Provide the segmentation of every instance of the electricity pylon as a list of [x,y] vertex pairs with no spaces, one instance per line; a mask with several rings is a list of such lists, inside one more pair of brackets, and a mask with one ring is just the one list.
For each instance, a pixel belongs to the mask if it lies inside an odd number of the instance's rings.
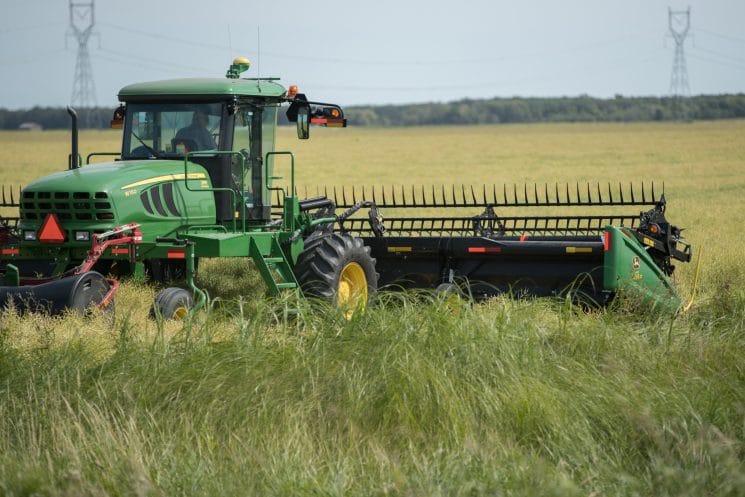
[[[74,2],[70,0],[69,4],[70,14],[70,23],[67,35],[72,36],[76,39],[78,47],[71,101],[71,106],[91,109],[97,106],[96,94],[88,48],[88,41],[94,33],[95,20],[93,0],[88,3]],[[84,125],[89,126],[93,125],[88,112],[83,119]]]
[[683,98],[690,96],[690,92],[684,46],[685,40],[690,28],[690,7],[684,11],[674,11],[668,7],[668,16],[669,32],[675,43],[675,49],[671,76],[670,89],[670,93],[674,100],[674,109],[677,117],[681,119],[689,118],[683,104]]

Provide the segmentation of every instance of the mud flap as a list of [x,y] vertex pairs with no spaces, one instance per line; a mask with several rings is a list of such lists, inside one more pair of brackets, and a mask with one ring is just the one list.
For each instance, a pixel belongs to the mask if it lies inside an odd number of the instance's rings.
[[45,312],[53,315],[60,314],[69,309],[82,313],[101,303],[110,291],[110,282],[98,272],[90,271],[84,273],[37,285],[28,285],[16,287],[0,287],[0,308],[6,308],[12,304],[20,313],[31,312]]

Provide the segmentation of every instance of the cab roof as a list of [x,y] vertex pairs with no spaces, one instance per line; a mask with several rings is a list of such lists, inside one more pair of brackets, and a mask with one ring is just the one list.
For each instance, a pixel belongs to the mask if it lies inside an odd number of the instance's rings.
[[118,97],[120,101],[150,100],[156,98],[171,97],[189,99],[197,99],[227,97],[267,97],[272,98],[283,97],[286,93],[286,89],[275,81],[279,78],[251,79],[211,78],[186,78],[137,83],[125,86],[119,92]]

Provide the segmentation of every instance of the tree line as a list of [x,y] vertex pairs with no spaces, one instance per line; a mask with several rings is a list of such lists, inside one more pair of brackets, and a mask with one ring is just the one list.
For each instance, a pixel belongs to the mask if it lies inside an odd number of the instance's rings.
[[[702,95],[684,98],[666,97],[625,97],[619,95],[613,98],[603,99],[588,96],[541,98],[521,98],[466,99],[444,103],[426,103],[405,105],[355,106],[345,109],[349,124],[355,126],[409,126],[510,123],[553,122],[622,122],[645,121],[702,120],[745,118],[745,93],[717,95]],[[17,129],[32,122],[45,129],[61,129],[70,127],[70,118],[65,108],[47,107],[35,107],[27,110],[11,110],[0,108],[0,129]],[[107,128],[115,108],[108,108],[78,109],[79,123],[82,128]],[[288,124],[284,114],[280,112],[280,124]]]
[[393,126],[514,123],[551,122],[622,122],[645,121],[702,120],[745,118],[745,94],[725,95],[704,95],[685,98],[661,97],[627,97],[619,96],[609,99],[602,99],[586,96],[550,98],[499,98],[475,100],[467,99],[447,103],[354,107],[345,110],[350,124],[362,126]]

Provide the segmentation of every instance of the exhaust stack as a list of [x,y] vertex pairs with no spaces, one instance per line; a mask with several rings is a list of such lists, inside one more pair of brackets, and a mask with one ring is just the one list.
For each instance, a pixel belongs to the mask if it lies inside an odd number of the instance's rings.
[[69,162],[69,169],[75,169],[79,167],[78,137],[78,130],[77,113],[72,107],[68,106],[67,109],[68,114],[71,116],[71,152]]

